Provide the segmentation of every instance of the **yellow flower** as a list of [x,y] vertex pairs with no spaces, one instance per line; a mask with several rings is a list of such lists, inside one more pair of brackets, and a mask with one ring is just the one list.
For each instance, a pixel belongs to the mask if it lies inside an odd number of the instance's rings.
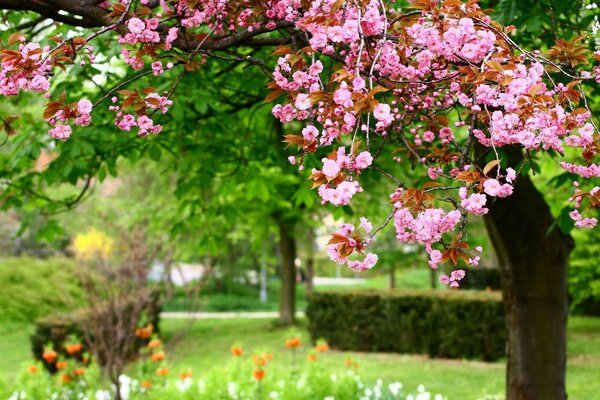
[[103,232],[93,229],[91,229],[84,234],[80,234],[75,237],[73,244],[73,249],[75,254],[78,259],[89,260],[100,258],[101,259],[107,259],[112,253],[114,241]]

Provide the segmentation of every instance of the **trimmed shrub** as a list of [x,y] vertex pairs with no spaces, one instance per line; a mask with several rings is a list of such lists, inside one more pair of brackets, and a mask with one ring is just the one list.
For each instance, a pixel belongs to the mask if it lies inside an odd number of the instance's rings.
[[[50,372],[55,372],[54,364],[50,364],[45,362],[42,357],[43,352],[46,345],[52,345],[53,349],[60,355],[67,357],[71,357],[66,352],[64,345],[71,334],[81,339],[84,344],[84,350],[78,354],[78,357],[87,350],[84,339],[84,332],[86,321],[89,321],[89,309],[79,309],[69,312],[56,314],[36,320],[35,324],[36,328],[31,337],[32,352],[35,359],[41,361]],[[147,322],[152,324],[157,332],[158,329],[160,310],[161,312],[159,291],[153,291],[151,295],[151,300],[149,305],[144,311],[143,315]],[[140,348],[146,344],[147,340],[136,338],[136,343],[130,354],[133,356]],[[136,296],[131,296],[131,301],[126,303],[125,307],[133,309],[137,301]],[[101,365],[103,360],[98,360]]]
[[471,268],[460,283],[461,289],[490,290],[501,290],[501,281],[500,270],[497,268]]
[[499,293],[443,290],[431,291],[416,290],[406,291],[353,290],[341,291],[317,292],[310,298],[306,312],[309,322],[309,330],[312,340],[323,338],[333,347],[341,350],[427,354],[432,357],[480,359],[490,361],[502,358],[505,354],[506,333],[503,304]]
[[43,260],[26,257],[20,258],[5,258],[0,260],[0,282],[2,282],[2,290],[0,290],[0,321],[23,322],[34,322],[36,318],[58,312],[65,312],[84,305],[84,296],[83,291],[79,285],[75,270],[75,262],[71,259],[56,257]]

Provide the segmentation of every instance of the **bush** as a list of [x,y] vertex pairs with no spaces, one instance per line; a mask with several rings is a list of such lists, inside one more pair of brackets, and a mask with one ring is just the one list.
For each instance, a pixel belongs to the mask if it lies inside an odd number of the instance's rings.
[[339,292],[318,292],[311,296],[306,312],[309,322],[309,331],[313,340],[324,338],[334,347],[342,350],[428,354],[433,357],[480,359],[488,361],[499,359],[505,355],[505,344],[506,332],[503,307],[499,293],[442,290],[434,291],[396,291],[354,290]]
[[494,290],[501,290],[501,283],[500,270],[497,268],[471,268],[460,283],[461,289],[466,289],[485,290],[489,289]]
[[572,232],[576,245],[574,250],[570,258],[568,276],[570,308],[570,313],[578,315],[600,316],[600,265],[597,260],[600,255],[600,249],[597,244],[600,239],[600,233],[596,230],[576,230]]
[[[35,359],[43,363],[49,371],[55,372],[55,364],[47,363],[43,360],[42,356],[45,346],[50,345],[60,356],[69,357],[65,350],[64,345],[70,336],[75,336],[83,340],[86,321],[89,321],[89,310],[83,308],[66,313],[55,314],[38,319],[35,323],[35,330],[31,337],[32,351]],[[144,315],[148,322],[158,329],[160,309],[159,295],[156,291],[151,294],[151,303],[145,310]],[[146,344],[147,340],[137,339],[134,348],[130,350],[132,356],[136,353],[138,349]],[[137,300],[137,296],[131,296],[131,300],[125,307],[130,307],[133,309]],[[85,345],[83,352],[79,353],[78,358],[85,350]],[[99,360],[101,365],[103,360]]]
[[0,292],[0,321],[27,322],[32,322],[37,318],[44,315],[71,310],[82,305],[84,296],[75,274],[75,265],[72,260],[65,258],[51,258],[43,260],[24,257],[22,258],[9,258],[0,260],[0,281],[2,285]]

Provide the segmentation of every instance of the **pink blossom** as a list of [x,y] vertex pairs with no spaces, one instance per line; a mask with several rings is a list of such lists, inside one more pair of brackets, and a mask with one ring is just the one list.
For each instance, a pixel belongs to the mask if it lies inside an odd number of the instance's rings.
[[355,162],[356,168],[360,169],[364,169],[368,167],[372,164],[373,158],[369,152],[367,151],[363,151],[356,157]]
[[86,99],[82,99],[78,101],[77,106],[79,113],[84,114],[90,114],[92,110],[93,107],[92,102]]
[[340,170],[339,166],[335,160],[328,159],[324,159],[323,162],[323,168],[322,170],[326,177],[330,179],[334,178],[339,174]]
[[295,104],[296,108],[300,110],[306,110],[311,107],[312,104],[308,94],[301,93],[296,97]]
[[372,230],[372,225],[366,218],[362,217],[360,217],[360,224],[361,226],[367,234],[371,232]]
[[493,197],[506,197],[512,194],[514,188],[509,184],[501,184],[498,180],[494,179],[487,179],[483,184],[484,189],[485,193]]
[[72,132],[72,130],[71,126],[67,125],[56,125],[56,126],[48,131],[48,134],[54,138],[62,141],[66,141],[70,136]]
[[146,27],[143,21],[138,18],[134,17],[135,18],[132,18],[127,21],[127,25],[130,32],[136,34],[142,33]]

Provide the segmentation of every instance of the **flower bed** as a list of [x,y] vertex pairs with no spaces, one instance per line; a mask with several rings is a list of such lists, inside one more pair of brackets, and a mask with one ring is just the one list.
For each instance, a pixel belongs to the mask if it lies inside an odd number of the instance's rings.
[[[154,337],[141,352],[140,359],[130,370],[130,376],[121,375],[118,380],[119,390],[122,400],[153,399],[180,399],[283,400],[371,400],[445,400],[442,395],[428,393],[423,386],[406,390],[400,382],[385,383],[380,379],[371,385],[361,380],[359,364],[355,359],[347,359],[338,368],[328,369],[322,361],[328,357],[329,346],[323,340],[308,349],[302,346],[302,340],[294,335],[285,341],[286,350],[278,354],[267,352],[245,354],[244,349],[236,345],[231,347],[231,360],[196,378],[190,369],[172,371],[167,361],[166,352],[161,341]],[[52,360],[59,372],[55,375],[48,374],[39,362],[28,367],[7,394],[9,400],[49,399],[110,400],[115,398],[117,387],[102,378],[95,364],[76,363],[69,359],[58,357]],[[274,357],[289,361],[289,368],[277,368],[271,364]]]

